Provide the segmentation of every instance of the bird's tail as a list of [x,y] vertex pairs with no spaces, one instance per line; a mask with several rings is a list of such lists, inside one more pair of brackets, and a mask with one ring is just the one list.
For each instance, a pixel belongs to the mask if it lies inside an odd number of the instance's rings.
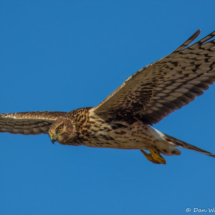
[[209,152],[204,150],[192,145],[178,139],[163,133],[163,134],[162,138],[169,143],[173,145],[188,149],[198,152],[214,157],[215,157],[215,154],[213,154]]

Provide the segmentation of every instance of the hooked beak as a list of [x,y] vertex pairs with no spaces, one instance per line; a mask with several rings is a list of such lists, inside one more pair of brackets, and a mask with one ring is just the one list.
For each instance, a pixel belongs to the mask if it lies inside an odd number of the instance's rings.
[[52,143],[54,144],[54,142],[55,142],[57,137],[53,135],[55,134],[51,133],[50,134],[50,138]]

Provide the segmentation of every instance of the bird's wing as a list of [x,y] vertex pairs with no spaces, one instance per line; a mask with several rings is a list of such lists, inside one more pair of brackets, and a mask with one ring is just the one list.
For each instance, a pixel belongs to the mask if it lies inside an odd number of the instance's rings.
[[0,114],[0,132],[7,132],[15,134],[25,134],[23,135],[35,134],[48,133],[49,128],[54,121],[59,117],[64,115],[68,113],[64,112],[56,112],[46,111],[42,112],[30,112],[10,113]]
[[215,77],[215,40],[209,40],[215,36],[215,31],[210,34],[196,43],[186,48],[199,34],[200,30],[195,33],[189,39],[173,52],[169,55],[141,69],[130,77],[117,89],[102,102],[97,106],[92,109],[96,114],[107,121],[124,119],[123,120],[132,121],[138,119],[149,124],[153,124],[157,123],[173,111],[180,108],[196,98],[195,97],[203,94],[203,90],[208,89],[210,84],[214,83]]

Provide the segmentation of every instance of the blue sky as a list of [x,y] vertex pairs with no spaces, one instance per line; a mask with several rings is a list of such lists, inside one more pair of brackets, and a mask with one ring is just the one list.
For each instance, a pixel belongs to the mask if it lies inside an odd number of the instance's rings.
[[[198,40],[215,30],[214,1],[197,1],[66,1],[0,1],[0,93],[1,101],[0,112],[5,113],[27,111],[68,111],[81,107],[96,106],[120,85],[128,77],[141,68],[169,54],[200,28],[202,31]],[[143,155],[137,150],[122,150],[64,146],[57,144],[53,145],[47,135],[30,136],[14,135],[1,133],[0,154],[0,214],[32,215],[43,214],[107,215],[114,214],[132,215],[147,214],[186,214],[186,208],[210,208],[215,207],[214,198],[215,159],[195,152],[183,149],[181,156],[166,157],[167,165],[155,165],[147,161]],[[161,131],[209,151],[215,153],[215,143],[214,126],[215,86],[211,86],[205,94],[180,110],[176,111],[154,126]]]

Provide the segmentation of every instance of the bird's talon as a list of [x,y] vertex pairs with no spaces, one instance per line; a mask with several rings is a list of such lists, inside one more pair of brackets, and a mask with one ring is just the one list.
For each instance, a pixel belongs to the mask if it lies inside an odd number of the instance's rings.
[[160,163],[165,164],[166,164],[166,160],[160,155],[160,153],[155,152],[152,148],[148,148],[148,149],[150,152],[154,160],[155,160]]
[[146,153],[144,150],[140,150],[147,159],[153,163],[158,164],[160,164],[160,162],[159,162],[153,158],[151,154]]

